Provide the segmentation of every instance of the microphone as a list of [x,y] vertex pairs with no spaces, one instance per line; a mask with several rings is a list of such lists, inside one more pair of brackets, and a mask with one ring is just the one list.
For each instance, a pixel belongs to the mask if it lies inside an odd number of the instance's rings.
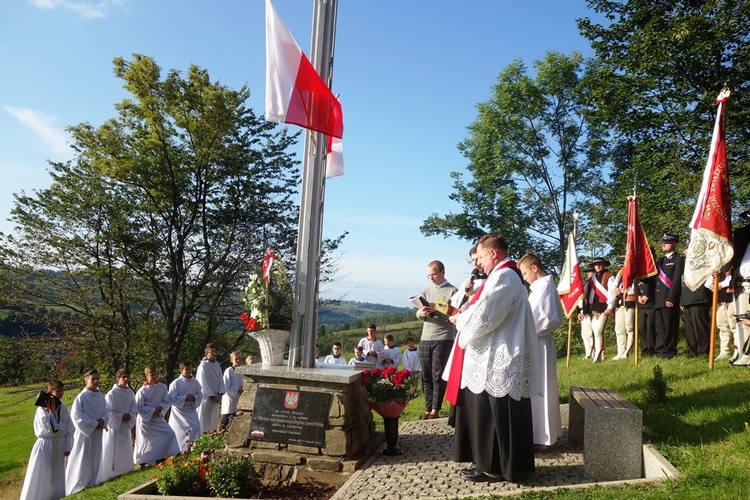
[[471,274],[470,279],[472,283],[477,279],[480,279],[482,273],[477,268],[473,268],[471,272]]

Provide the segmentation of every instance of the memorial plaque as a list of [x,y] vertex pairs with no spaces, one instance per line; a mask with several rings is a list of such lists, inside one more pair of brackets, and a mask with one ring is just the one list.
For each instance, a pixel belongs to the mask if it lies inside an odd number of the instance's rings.
[[325,439],[325,427],[328,416],[331,395],[326,393],[262,387],[258,387],[256,394],[251,422],[249,438],[253,440],[302,445],[323,448]]

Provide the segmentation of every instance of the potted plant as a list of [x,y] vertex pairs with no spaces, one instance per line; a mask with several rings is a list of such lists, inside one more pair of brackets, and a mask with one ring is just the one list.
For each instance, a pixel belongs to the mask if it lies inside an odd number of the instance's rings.
[[246,310],[241,315],[245,330],[253,338],[259,342],[263,365],[282,365],[286,348],[290,333],[293,304],[293,290],[288,278],[286,266],[268,249],[263,259],[261,273],[252,274],[248,283],[242,293],[242,297]]
[[405,369],[399,370],[395,367],[391,366],[383,369],[364,370],[361,374],[361,382],[367,393],[370,408],[383,417],[386,442],[386,446],[380,454],[393,456],[404,453],[396,444],[398,439],[398,421],[409,401],[416,397],[419,375],[413,375],[410,371]]

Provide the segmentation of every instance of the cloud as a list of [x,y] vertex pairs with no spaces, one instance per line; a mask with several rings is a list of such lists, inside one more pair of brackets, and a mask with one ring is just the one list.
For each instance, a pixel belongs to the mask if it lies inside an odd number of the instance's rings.
[[56,118],[47,116],[40,112],[28,108],[6,107],[6,111],[19,121],[23,125],[32,131],[41,138],[43,142],[53,155],[69,158],[72,156],[72,151],[69,145],[70,138],[68,134],[54,125]]
[[40,9],[52,10],[58,8],[70,10],[85,19],[89,19],[104,18],[110,7],[121,4],[123,0],[101,0],[93,2],[64,0],[27,0],[34,6]]

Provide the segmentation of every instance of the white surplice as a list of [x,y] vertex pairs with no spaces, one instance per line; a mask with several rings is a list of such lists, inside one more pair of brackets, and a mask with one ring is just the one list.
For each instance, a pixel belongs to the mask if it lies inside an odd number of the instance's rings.
[[73,444],[73,428],[68,409],[62,402],[56,412],[52,413],[41,407],[37,408],[34,418],[33,427],[37,439],[32,449],[20,497],[21,500],[50,500],[65,497],[65,453],[71,451]]
[[549,446],[555,444],[562,431],[556,366],[557,360],[554,338],[550,335],[564,322],[564,315],[559,295],[551,276],[547,275],[534,281],[530,286],[531,292],[528,298],[534,319],[539,345],[539,354],[538,369],[542,386],[543,396],[531,396],[533,421],[534,439],[535,444]]
[[84,388],[76,397],[71,408],[71,419],[75,427],[73,448],[68,458],[65,483],[67,496],[92,486],[99,483],[99,472],[102,454],[102,440],[103,428],[97,428],[99,419],[107,421],[105,396],[98,390],[94,391]]
[[[169,420],[169,425],[175,435],[181,452],[186,450],[190,442],[195,442],[201,435],[197,409],[200,405],[202,400],[202,392],[200,383],[193,377],[187,378],[181,375],[171,383],[169,387],[169,396],[172,402],[172,411]],[[195,401],[187,401],[186,397],[191,394],[195,397]]]
[[[132,471],[134,467],[131,431],[136,425],[137,407],[135,403],[135,393],[129,386],[122,388],[115,384],[105,397],[107,417],[107,427],[102,436],[102,460],[99,475],[99,483]],[[130,415],[130,421],[124,422],[123,420],[124,415]]]
[[198,415],[200,423],[201,433],[207,433],[216,430],[217,426],[220,402],[214,402],[210,398],[214,396],[221,396],[225,391],[223,376],[220,365],[217,361],[211,362],[204,358],[199,365],[196,371],[195,377],[200,384],[203,392],[203,400],[198,409]]
[[239,373],[236,373],[234,367],[230,366],[224,371],[223,378],[225,389],[226,391],[222,397],[221,414],[223,415],[236,413],[239,396],[239,391],[243,386],[243,375]]
[[[165,384],[159,382],[152,385],[144,385],[138,389],[135,398],[138,414],[136,421],[136,435],[134,451],[134,460],[136,464],[152,464],[157,461],[179,453],[179,447],[173,431],[164,418],[164,415],[171,406],[171,401]],[[155,411],[160,405],[162,409],[158,415],[154,415]]]

